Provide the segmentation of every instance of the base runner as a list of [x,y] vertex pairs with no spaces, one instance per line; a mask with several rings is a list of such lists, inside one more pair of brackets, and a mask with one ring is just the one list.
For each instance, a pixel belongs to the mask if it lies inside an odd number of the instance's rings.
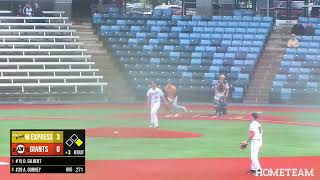
[[[172,83],[171,81],[168,81],[168,83],[165,88],[167,100],[168,100],[170,108],[170,110],[175,112],[182,111],[187,112],[187,108],[184,106],[178,105],[177,100],[178,100],[178,96],[176,94],[176,88]],[[177,113],[176,115],[178,115]]]
[[261,166],[258,157],[259,152],[262,146],[262,137],[263,131],[261,126],[259,122],[258,121],[258,114],[254,112],[249,114],[251,119],[251,121],[249,131],[249,138],[241,143],[241,149],[245,149],[249,141],[250,142],[251,140],[251,168],[249,172],[249,174],[258,176],[261,175]]
[[157,128],[159,127],[157,113],[160,107],[161,103],[161,98],[167,104],[168,104],[167,100],[164,98],[164,94],[161,89],[159,89],[156,83],[157,82],[152,81],[151,84],[151,88],[148,90],[147,95],[147,109],[151,110],[150,111],[150,119],[151,123],[150,127]]

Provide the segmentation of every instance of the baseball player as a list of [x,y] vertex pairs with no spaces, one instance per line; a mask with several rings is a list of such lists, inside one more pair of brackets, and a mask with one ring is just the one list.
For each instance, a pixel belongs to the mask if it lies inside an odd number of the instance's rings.
[[217,84],[215,87],[215,92],[214,103],[216,111],[216,115],[221,116],[221,115],[225,115],[227,114],[227,110],[226,108],[227,104],[227,100],[229,93],[229,86],[225,79],[225,76],[223,75],[221,75]]
[[164,98],[164,94],[161,89],[159,89],[155,81],[152,81],[151,84],[151,88],[148,90],[147,95],[147,109],[150,109],[151,121],[151,126],[149,127],[157,128],[159,127],[158,123],[158,119],[157,114],[159,107],[160,109],[161,99],[167,104],[168,104],[167,100]]
[[[176,96],[176,88],[172,83],[171,81],[168,81],[168,83],[165,88],[166,94],[167,99],[171,109],[172,110],[176,112],[180,110],[185,111],[183,112],[187,112],[187,108],[185,106],[181,106],[177,104],[178,96]],[[177,116],[178,116],[178,114],[174,115]]]
[[249,174],[255,175],[257,176],[261,175],[261,168],[260,163],[258,157],[259,152],[262,146],[262,137],[263,131],[261,126],[259,122],[258,121],[258,114],[254,112],[253,113],[249,113],[251,120],[249,131],[249,138],[241,143],[242,144],[246,145],[245,146],[251,141],[251,168]]

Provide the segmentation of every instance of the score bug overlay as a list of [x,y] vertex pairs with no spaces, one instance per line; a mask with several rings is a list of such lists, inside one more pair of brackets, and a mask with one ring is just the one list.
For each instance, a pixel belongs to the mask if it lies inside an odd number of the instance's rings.
[[85,130],[37,130],[15,129],[10,131],[10,172],[13,173],[85,173]]

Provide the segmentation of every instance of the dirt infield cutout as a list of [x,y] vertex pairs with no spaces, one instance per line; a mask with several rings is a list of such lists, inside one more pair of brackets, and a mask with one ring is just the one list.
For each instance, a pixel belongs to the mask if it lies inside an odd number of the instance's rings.
[[92,128],[86,129],[86,135],[89,137],[101,137],[122,138],[194,138],[202,136],[202,134],[190,132],[181,132],[177,131],[167,130],[156,128],[133,127],[132,127],[106,127],[102,128]]

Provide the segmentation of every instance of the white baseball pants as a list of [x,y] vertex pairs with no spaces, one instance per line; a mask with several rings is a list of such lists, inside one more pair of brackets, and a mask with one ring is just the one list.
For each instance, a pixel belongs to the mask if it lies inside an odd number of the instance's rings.
[[152,103],[151,106],[151,114],[150,112],[151,116],[151,125],[154,127],[158,127],[158,120],[157,113],[160,107],[160,102],[155,102],[157,103]]
[[261,170],[260,162],[259,161],[258,156],[260,149],[262,145],[262,140],[252,140],[251,145],[251,170]]

